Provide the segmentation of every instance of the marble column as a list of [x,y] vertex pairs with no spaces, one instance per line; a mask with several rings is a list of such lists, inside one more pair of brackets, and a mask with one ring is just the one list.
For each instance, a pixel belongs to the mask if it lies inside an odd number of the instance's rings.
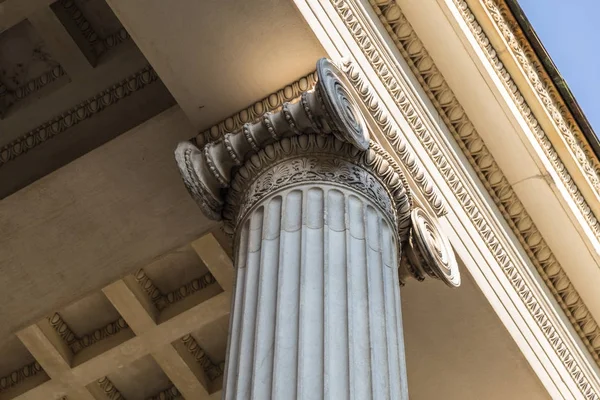
[[225,230],[233,236],[236,273],[224,385],[224,399],[408,399],[400,300],[400,286],[408,275],[422,280],[425,276],[442,277],[450,286],[458,283],[453,255],[434,221],[413,205],[408,186],[400,168],[389,155],[370,139],[363,116],[348,90],[343,74],[326,59],[316,64],[319,81],[315,90],[304,93],[296,101],[285,104],[280,112],[265,114],[262,119],[199,149],[188,141],[179,145],[176,156],[185,184],[207,217],[223,221]]

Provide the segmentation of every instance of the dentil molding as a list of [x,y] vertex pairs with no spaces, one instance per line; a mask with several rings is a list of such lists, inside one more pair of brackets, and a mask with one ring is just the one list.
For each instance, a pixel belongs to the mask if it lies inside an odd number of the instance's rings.
[[391,0],[371,3],[401,53],[415,74],[447,126],[486,188],[507,222],[527,252],[530,259],[596,361],[600,363],[600,329],[561,266],[530,217],[510,184],[459,103],[455,96],[398,6]]
[[[482,3],[491,17],[491,21],[495,24],[523,71],[558,130],[570,149],[577,163],[589,180],[597,195],[600,196],[600,162],[562,99],[558,91],[549,77],[504,0],[483,0]],[[465,1],[461,0],[453,0],[477,40],[508,89],[528,124],[535,134],[537,139],[557,170],[561,171],[560,167],[564,167],[550,141],[512,78],[504,66],[483,30]],[[568,179],[569,175],[565,175],[563,179],[572,184]],[[582,195],[574,190],[572,196]],[[597,225],[595,231],[600,236]]]
[[[596,324],[526,212],[452,93],[398,6],[391,0],[370,1],[401,53],[413,70],[486,187],[513,228],[535,265],[549,267],[540,269],[546,282],[553,291],[580,335],[590,350],[599,345],[600,337]],[[545,308],[545,301],[538,298],[526,277],[526,272],[517,267],[504,244],[501,235],[476,205],[476,201],[452,161],[447,158],[438,141],[404,89],[404,84],[398,80],[399,72],[396,65],[391,62],[392,56],[382,52],[382,46],[366,26],[368,21],[353,0],[330,0],[332,5],[388,92],[395,101],[406,120],[470,218],[479,231],[486,244],[524,304],[586,398],[599,399],[600,395],[591,383],[591,377],[580,363],[585,363],[570,349],[569,340],[554,324],[554,317],[550,317]],[[503,186],[504,191],[494,192],[491,184]],[[507,209],[503,203],[508,198],[511,207]],[[565,285],[570,288],[569,294],[564,292]],[[386,136],[390,141],[396,138]],[[436,90],[429,88],[430,83]]]

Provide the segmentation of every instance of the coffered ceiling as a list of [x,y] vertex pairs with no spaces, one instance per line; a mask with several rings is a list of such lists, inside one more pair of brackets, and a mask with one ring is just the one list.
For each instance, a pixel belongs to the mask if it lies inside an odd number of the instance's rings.
[[107,4],[104,0],[27,0],[6,0],[0,4],[0,145],[0,198],[8,195],[133,127],[175,103],[168,91]]

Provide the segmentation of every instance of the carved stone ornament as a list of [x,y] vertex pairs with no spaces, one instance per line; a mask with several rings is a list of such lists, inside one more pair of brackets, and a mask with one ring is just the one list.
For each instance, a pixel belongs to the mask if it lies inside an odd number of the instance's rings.
[[322,58],[317,64],[318,82],[313,90],[306,91],[290,102],[284,103],[279,111],[265,113],[258,122],[244,124],[241,128],[199,148],[191,142],[180,142],[175,154],[185,185],[206,216],[214,220],[223,220],[225,232],[231,235],[237,231],[237,226],[251,210],[265,198],[277,191],[308,182],[319,182],[342,186],[362,193],[374,201],[397,229],[396,234],[398,243],[407,243],[411,235],[411,225],[416,223],[412,234],[415,250],[410,254],[421,254],[426,261],[420,263],[415,278],[422,280],[425,275],[438,277],[452,286],[458,286],[460,280],[450,244],[430,218],[423,214],[416,214],[420,218],[411,217],[412,201],[408,184],[399,165],[378,145],[370,140],[364,117],[349,91],[350,84],[344,74],[328,60]]
[[454,287],[460,286],[461,280],[457,262],[452,248],[447,238],[442,232],[434,217],[429,216],[422,208],[414,208],[411,213],[412,230],[410,240],[406,243],[402,252],[400,275],[400,282],[404,285],[406,277],[410,275],[420,281],[424,280],[427,276],[439,279],[449,286]]
[[229,187],[233,174],[251,155],[256,153],[269,144],[287,138],[303,134],[335,135],[339,140],[352,144],[359,150],[367,150],[370,140],[363,116],[347,90],[346,78],[333,63],[326,59],[320,59],[317,64],[318,82],[314,90],[305,91],[298,97],[290,102],[284,103],[280,111],[265,113],[258,122],[244,124],[241,129],[224,135],[221,139],[208,143],[200,149],[190,142],[181,142],[174,153],[187,188],[207,217],[216,220],[221,220],[224,201],[221,191]]

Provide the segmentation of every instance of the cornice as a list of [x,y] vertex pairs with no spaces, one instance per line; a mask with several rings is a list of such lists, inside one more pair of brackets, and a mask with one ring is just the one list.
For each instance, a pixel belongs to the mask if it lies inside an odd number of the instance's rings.
[[[511,14],[504,2],[500,6],[496,0],[484,0],[484,4],[515,57],[525,72],[529,80],[561,135],[574,155],[574,159],[587,177],[596,194],[600,196],[600,165],[591,148],[585,141],[583,134],[565,106],[556,90],[547,76],[542,76],[543,68],[530,46],[524,47],[524,38],[519,39],[513,30],[516,21],[509,22],[504,18]],[[500,59],[490,40],[465,1],[452,0],[510,95],[543,151],[583,216],[596,238],[600,241],[600,223],[581,191],[557,152],[551,140],[536,117],[516,83]]]
[[[489,14],[494,25],[505,41],[514,58],[522,69],[531,86],[535,91],[546,111],[573,154],[574,158],[589,180],[597,195],[600,195],[600,162],[597,156],[555,85],[517,21],[507,3],[503,0],[481,0],[482,4]],[[465,0],[453,0],[467,22],[471,30],[476,36],[489,59],[498,63],[493,65],[501,73],[507,85],[512,84],[510,92],[515,97],[522,101],[517,103],[524,115],[531,115],[527,119],[529,124],[536,127],[540,126],[524,98],[497,55],[489,41],[486,45],[482,45],[481,39],[488,39]],[[547,136],[541,132],[539,136]]]
[[[551,84],[541,76],[543,67],[536,59],[530,46],[524,47],[523,37],[519,40],[512,30],[516,23],[513,18],[511,22],[502,19],[509,16],[510,11],[503,2],[501,6],[495,1],[485,0],[484,4],[492,14],[494,22],[497,23],[526,72],[529,78],[543,100],[545,106],[554,119],[569,144],[579,148],[575,153],[579,162],[587,158],[590,165],[597,161],[593,155],[589,146],[575,137],[583,133],[575,132],[576,126],[571,116],[564,115],[569,111],[558,103],[558,93]],[[530,126],[540,144],[553,164],[596,236],[600,237],[600,225],[551,143],[549,139],[524,99],[516,84],[500,60],[485,33],[464,1],[453,0],[487,56],[510,92],[523,116]],[[575,320],[579,328],[577,332],[584,336],[584,341],[600,366],[600,329],[590,314],[563,271],[560,277],[551,277],[552,283],[550,287],[553,293],[559,293],[561,307],[570,310],[567,314],[571,321]],[[545,271],[556,269],[548,265],[541,268]],[[541,243],[547,248],[542,238]],[[528,241],[527,235],[522,236]],[[566,119],[571,117],[571,123]],[[518,219],[512,218],[518,224]],[[553,263],[556,262],[552,254]],[[519,201],[518,206],[523,207]],[[533,224],[532,229],[537,230]]]
[[160,79],[152,67],[148,66],[90,98],[28,132],[0,148],[0,168],[4,165],[77,124],[90,118],[122,100],[133,93],[146,87],[154,82]]
[[[411,67],[486,187],[550,288],[592,354],[596,357],[595,345],[600,344],[598,327],[523,207],[446,83],[398,6],[391,0],[372,1],[371,4],[380,17],[398,48]],[[464,182],[462,176],[447,157],[425,121],[404,90],[404,86],[396,77],[397,66],[391,62],[387,54],[383,54],[377,44],[378,39],[370,34],[362,15],[356,12],[356,6],[352,0],[330,0],[335,9],[390,95],[396,102],[404,117],[470,218],[477,228],[490,251],[535,321],[585,397],[589,399],[600,399],[587,373],[587,368],[582,366],[583,360],[570,349],[569,340],[554,324],[555,319],[547,313],[544,303],[537,295],[524,271],[513,262],[510,249],[506,248],[500,234],[478,207],[477,202]],[[388,137],[391,142],[396,138]]]

